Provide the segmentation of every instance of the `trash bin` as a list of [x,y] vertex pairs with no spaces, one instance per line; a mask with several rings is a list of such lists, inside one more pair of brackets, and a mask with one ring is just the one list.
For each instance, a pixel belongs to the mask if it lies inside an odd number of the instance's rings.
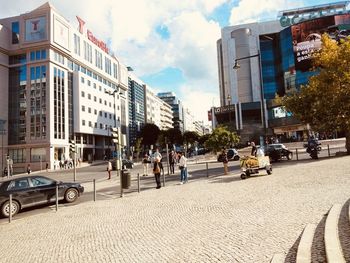
[[131,184],[131,175],[129,171],[127,169],[123,169],[122,172],[122,188],[125,189],[129,189],[129,188]]

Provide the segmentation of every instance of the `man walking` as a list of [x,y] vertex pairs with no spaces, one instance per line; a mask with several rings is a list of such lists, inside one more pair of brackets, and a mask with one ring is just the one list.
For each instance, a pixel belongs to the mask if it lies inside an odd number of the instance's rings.
[[112,164],[109,159],[108,161],[107,168],[108,176],[108,180],[112,179],[111,178]]
[[175,161],[176,159],[174,151],[172,150],[169,155],[168,158],[169,158],[170,172],[172,174],[176,173],[175,172],[175,167],[174,169],[175,163]]

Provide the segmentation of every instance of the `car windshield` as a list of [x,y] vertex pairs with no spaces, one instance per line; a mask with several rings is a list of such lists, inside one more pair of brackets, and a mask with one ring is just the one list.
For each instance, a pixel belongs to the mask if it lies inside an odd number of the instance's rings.
[[47,185],[51,185],[55,183],[55,181],[48,178],[42,177],[34,177],[32,178],[31,179],[32,183],[34,187],[36,186]]

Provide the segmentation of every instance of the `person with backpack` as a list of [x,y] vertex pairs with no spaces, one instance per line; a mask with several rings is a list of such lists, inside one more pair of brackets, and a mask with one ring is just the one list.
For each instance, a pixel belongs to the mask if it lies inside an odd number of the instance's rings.
[[154,158],[154,160],[153,164],[154,164],[153,168],[153,172],[155,176],[156,186],[157,184],[156,189],[160,189],[161,188],[160,175],[161,171],[163,168],[161,161],[162,160],[158,157]]

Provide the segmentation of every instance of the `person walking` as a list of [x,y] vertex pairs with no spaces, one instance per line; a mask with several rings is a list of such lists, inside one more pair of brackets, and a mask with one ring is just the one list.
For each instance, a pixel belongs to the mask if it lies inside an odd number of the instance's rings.
[[159,148],[156,148],[155,153],[154,151],[152,158],[153,156],[152,160],[153,158],[153,163],[157,157],[158,158],[161,160],[162,158],[162,156],[160,152],[159,153]]
[[187,158],[185,157],[183,152],[180,153],[181,156],[179,160],[180,177],[180,184],[186,183],[188,182],[187,173]]
[[221,156],[224,168],[224,175],[227,175],[228,173],[228,158],[227,153],[224,147],[222,150]]
[[252,150],[251,148],[251,156],[256,156],[257,147],[256,146],[253,140],[251,143]]
[[30,174],[31,172],[31,167],[29,163],[27,166],[27,173]]
[[112,179],[111,178],[112,164],[109,159],[108,161],[107,168],[108,176],[108,180]]
[[175,173],[175,166],[174,168],[175,164],[176,158],[174,151],[172,150],[169,155],[168,157],[169,159],[170,173],[173,174]]
[[161,171],[163,168],[161,161],[162,160],[158,157],[157,156],[154,160],[153,165],[153,172],[155,176],[156,185],[156,189],[160,189],[161,188],[160,175]]
[[148,176],[148,167],[149,161],[150,163],[149,156],[146,154],[145,153],[143,160],[142,159],[143,167],[143,176]]

